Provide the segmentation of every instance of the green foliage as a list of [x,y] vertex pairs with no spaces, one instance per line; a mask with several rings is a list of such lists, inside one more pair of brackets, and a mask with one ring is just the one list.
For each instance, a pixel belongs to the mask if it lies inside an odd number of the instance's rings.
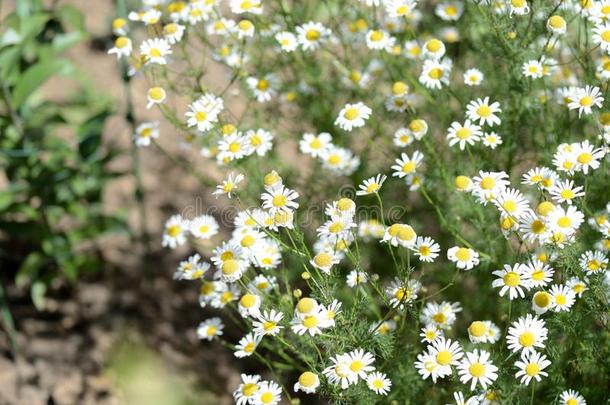
[[[120,174],[110,172],[107,166],[116,156],[119,151],[103,149],[101,136],[106,119],[112,112],[110,100],[94,92],[72,63],[63,55],[65,51],[87,37],[81,13],[74,7],[65,5],[49,10],[43,9],[37,1],[20,1],[16,11],[5,18],[0,39],[0,81],[1,85],[0,124],[0,166],[8,183],[0,192],[0,229],[9,237],[2,239],[0,250],[2,261],[17,265],[16,283],[20,286],[30,285],[33,303],[40,309],[44,304],[44,295],[48,285],[59,274],[74,283],[82,272],[94,270],[99,265],[97,239],[106,232],[125,229],[122,221],[103,212],[101,204],[104,188],[108,181]],[[52,93],[64,83],[43,85],[61,76],[68,76],[76,84],[74,95]]]

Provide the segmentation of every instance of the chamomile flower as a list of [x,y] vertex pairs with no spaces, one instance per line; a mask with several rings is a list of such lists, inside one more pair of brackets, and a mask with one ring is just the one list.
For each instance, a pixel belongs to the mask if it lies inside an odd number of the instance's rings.
[[531,288],[531,282],[526,278],[526,274],[521,264],[517,263],[512,266],[508,264],[505,264],[503,269],[494,271],[493,274],[499,277],[492,282],[492,287],[496,288],[500,287],[499,295],[502,297],[508,292],[509,299],[512,300],[519,297],[524,298],[525,296],[525,292]]
[[560,398],[560,405],[587,405],[586,401],[584,397],[576,391],[572,390],[566,390],[561,393]]
[[210,341],[217,336],[221,336],[223,333],[224,324],[222,323],[221,319],[217,317],[213,317],[206,320],[200,323],[197,329],[197,335],[199,339],[204,339]]
[[376,50],[389,50],[395,44],[395,39],[390,36],[385,30],[379,29],[377,30],[370,30],[366,35],[366,44],[369,49]]
[[550,289],[549,294],[551,295],[552,307],[553,311],[557,312],[564,311],[569,311],[573,304],[574,304],[576,295],[572,289],[567,286],[563,285],[553,285]]
[[469,338],[472,343],[486,343],[488,339],[489,321],[473,321],[468,328],[468,332]]
[[187,121],[187,125],[190,127],[196,127],[198,131],[205,132],[209,131],[218,120],[218,114],[224,109],[224,103],[222,99],[210,93],[206,93],[194,102],[188,106],[189,110],[185,114]]
[[575,198],[582,197],[585,195],[584,191],[582,186],[574,186],[574,182],[571,180],[565,180],[563,181],[558,181],[550,188],[549,192],[551,195],[553,200],[559,203],[564,203],[571,204]]
[[184,34],[185,30],[185,26],[177,23],[169,23],[163,26],[163,35],[170,45],[176,44],[176,43],[180,42]]
[[277,95],[277,92],[274,88],[275,76],[271,75],[267,75],[261,78],[253,77],[249,77],[246,79],[246,83],[254,95],[256,99],[259,103],[263,103],[269,101]]
[[314,267],[320,270],[326,274],[330,274],[331,268],[340,261],[338,256],[332,252],[321,251],[317,254],[310,260],[310,264]]
[[164,247],[168,247],[174,249],[178,246],[186,244],[186,238],[188,230],[188,221],[184,219],[181,215],[177,214],[170,217],[165,224],[164,229],[162,245]]
[[475,349],[474,351],[465,353],[465,356],[457,367],[461,382],[465,384],[470,381],[470,389],[474,390],[479,383],[484,390],[497,379],[498,375],[497,373],[498,369],[490,360],[490,353],[484,350],[480,350]]
[[421,329],[419,336],[421,337],[421,342],[430,343],[440,338],[440,337],[444,337],[444,331],[437,326],[433,324],[429,324]]
[[592,31],[593,32],[592,39],[595,44],[599,45],[600,49],[608,53],[610,50],[610,23],[606,22],[606,23],[599,24],[594,27]]
[[247,142],[247,149],[254,152],[259,156],[265,156],[267,152],[271,150],[273,145],[272,143],[273,137],[272,133],[263,129],[258,129],[254,130],[248,130],[245,135],[245,138]]
[[584,215],[574,206],[570,205],[565,209],[558,205],[549,215],[549,225],[554,232],[557,231],[569,236],[576,232],[584,220]]
[[241,383],[233,393],[233,396],[236,402],[236,405],[245,405],[250,404],[255,394],[259,391],[260,387],[260,375],[253,375],[241,374]]
[[399,128],[394,134],[393,138],[393,142],[396,146],[400,147],[404,147],[408,146],[413,143],[415,139],[412,135],[410,130],[407,128]]
[[441,89],[443,85],[449,85],[449,77],[452,67],[452,63],[449,59],[445,58],[440,60],[430,59],[426,60],[422,68],[422,72],[419,78],[419,82],[426,86],[427,88],[436,89]]
[[471,101],[467,106],[467,110],[466,115],[468,119],[474,122],[478,121],[478,125],[487,125],[489,126],[500,125],[501,121],[497,114],[501,112],[500,103],[496,102],[490,103],[488,96],[483,99],[479,98]]
[[226,194],[228,198],[231,198],[233,193],[237,190],[239,183],[245,178],[243,174],[240,173],[236,174],[230,173],[224,181],[220,184],[216,186],[216,190],[212,194],[217,196],[222,194]]
[[238,310],[240,314],[243,318],[251,317],[256,318],[260,316],[260,309],[262,301],[261,297],[259,295],[248,292],[241,297],[238,303]]
[[545,291],[538,291],[533,295],[532,300],[532,308],[534,312],[538,315],[545,313],[552,307],[552,301],[551,297],[549,293]]
[[465,270],[471,270],[475,266],[479,264],[479,254],[475,250],[466,247],[454,246],[447,251],[447,257],[450,261],[455,263],[457,268]]
[[445,21],[457,21],[461,16],[463,12],[463,4],[459,2],[453,1],[448,1],[450,2],[445,2],[437,4],[435,8],[435,14]]
[[296,392],[301,391],[308,394],[315,393],[317,389],[320,385],[320,381],[318,375],[309,371],[307,371],[302,373],[299,377],[297,382],[294,386],[294,391]]
[[472,145],[479,140],[483,133],[480,126],[471,123],[471,122],[468,118],[463,125],[454,120],[447,132],[447,137],[450,147],[458,143],[460,150],[464,150],[467,144]]
[[136,128],[136,132],[134,136],[135,144],[140,147],[143,146],[149,146],[153,140],[159,138],[159,124],[158,120],[153,122],[146,122],[141,124]]
[[352,270],[347,276],[346,281],[348,287],[353,288],[361,284],[366,284],[367,280],[368,282],[368,277],[367,273],[360,271],[356,270]]
[[510,15],[513,16],[513,14],[519,15],[523,15],[528,14],[530,10],[528,5],[527,0],[510,0],[509,5]]
[[161,87],[156,86],[148,89],[147,94],[147,99],[148,103],[146,107],[149,110],[153,105],[157,104],[161,104],[165,102],[167,96],[165,90]]
[[417,299],[417,295],[422,286],[420,282],[414,279],[411,279],[406,282],[397,277],[392,282],[386,289],[386,293],[390,299],[390,305],[395,308],[397,307],[402,310],[416,299]]
[[180,263],[177,270],[174,274],[174,279],[183,280],[194,280],[202,278],[207,270],[210,268],[210,264],[205,262],[201,262],[201,257],[198,253],[190,257],[186,260],[181,262]]
[[238,24],[237,22],[236,29],[237,35],[239,39],[241,39],[250,38],[254,36],[255,31],[255,27],[252,21],[251,21],[247,19],[241,19]]
[[557,35],[564,35],[567,30],[567,24],[565,20],[562,16],[556,14],[549,17],[546,22],[546,26],[550,33]]
[[[543,66],[541,62],[537,60],[531,60],[526,62],[522,66],[522,74],[526,77],[534,79],[540,78],[544,76],[544,70]],[[523,1],[525,0],[518,0]]]
[[534,258],[526,264],[521,264],[521,269],[523,272],[523,276],[526,281],[530,283],[531,288],[538,288],[547,286],[551,282],[553,278],[554,271],[548,264],[544,263],[539,260]]
[[112,22],[112,33],[118,36],[122,36],[126,35],[129,31],[129,27],[128,23],[125,19],[121,18],[115,18]]
[[566,286],[572,290],[577,297],[582,297],[583,293],[588,290],[587,281],[588,281],[585,277],[585,280],[582,280],[577,277],[572,277],[566,282]]
[[108,54],[115,54],[119,60],[122,57],[130,57],[133,48],[132,41],[127,37],[123,36],[119,36],[114,43],[114,47],[108,50]]
[[379,372],[372,372],[366,377],[366,381],[368,388],[375,392],[376,394],[381,395],[387,395],[391,388],[392,383],[390,379],[383,373]]
[[457,341],[453,341],[450,339],[446,339],[441,337],[433,342],[428,346],[428,354],[434,357],[434,358],[440,367],[439,373],[441,373],[445,376],[453,374],[451,366],[457,366],[460,364],[460,360],[464,354],[460,345]]
[[255,351],[257,347],[261,340],[261,338],[251,333],[249,333],[241,339],[235,347],[236,351],[234,353],[235,357],[240,358],[251,356]]
[[347,104],[343,107],[334,123],[335,125],[348,132],[355,128],[359,128],[364,126],[366,120],[368,120],[373,110],[361,102],[354,104]]
[[579,264],[581,268],[586,274],[591,275],[599,274],[604,272],[608,267],[608,259],[602,251],[596,250],[594,251],[587,251],[580,256],[579,260]]
[[511,188],[506,188],[498,193],[493,202],[499,210],[502,216],[507,216],[518,220],[524,216],[529,208],[529,203],[519,190]]
[[412,249],[417,257],[423,262],[432,263],[438,257],[440,250],[439,244],[435,242],[431,237],[427,237],[417,236],[415,244]]
[[508,330],[507,339],[508,348],[513,352],[517,352],[521,350],[524,352],[534,352],[537,348],[542,349],[545,347],[544,343],[547,339],[547,331],[544,320],[534,317],[528,313],[525,317],[521,317],[512,323]]
[[[445,367],[441,366],[437,360],[435,355],[433,355],[428,352],[425,352],[417,355],[417,360],[414,365],[418,372],[424,380],[430,377],[435,384],[437,379],[446,377],[448,369]],[[449,371],[451,371],[450,367]]]
[[263,12],[263,8],[261,0],[231,0],[229,3],[232,12],[236,14],[250,13],[258,15]]
[[280,403],[281,399],[282,389],[279,384],[273,381],[263,381],[259,383],[259,388],[251,401],[251,405],[276,405]]
[[291,328],[294,333],[301,335],[308,333],[311,337],[322,333],[322,329],[330,327],[332,322],[326,318],[320,308],[304,315],[295,316],[291,322]]
[[390,225],[386,230],[384,236],[381,242],[387,242],[394,246],[402,246],[408,248],[414,246],[416,241],[417,235],[411,226],[406,224],[397,224]]
[[347,389],[350,385],[356,383],[357,379],[350,378],[353,373],[350,369],[350,358],[346,354],[342,354],[330,358],[332,364],[324,369],[323,373],[331,384],[340,384],[342,389]]
[[321,156],[332,144],[332,138],[330,134],[325,132],[317,135],[308,133],[305,133],[299,143],[299,148],[302,153],[310,155],[315,158]]
[[577,88],[570,97],[571,101],[568,105],[569,110],[578,110],[579,118],[583,113],[587,115],[592,113],[592,108],[595,107],[601,108],[604,98],[599,87],[591,86],[588,85],[584,88]]
[[515,365],[519,370],[515,375],[516,378],[520,379],[520,384],[529,385],[530,381],[534,378],[538,383],[544,375],[544,377],[548,376],[548,372],[542,371],[552,363],[544,355],[534,351],[528,352],[530,353],[523,352],[520,360],[516,361]]
[[296,27],[297,37],[302,49],[306,51],[310,50],[314,50],[320,47],[321,43],[325,42],[331,34],[331,31],[320,23],[311,21],[307,23]]
[[604,157],[605,153],[603,148],[596,148],[590,144],[587,139],[580,144],[575,152],[576,158],[576,169],[583,172],[585,175],[588,174],[589,170],[597,170],[600,165],[600,160]]
[[275,39],[280,45],[282,50],[286,52],[293,52],[298,47],[299,43],[296,36],[292,32],[278,32],[280,33],[275,34]]
[[356,193],[357,196],[362,196],[372,194],[378,194],[379,190],[387,178],[387,176],[383,174],[379,174],[375,176],[363,181],[363,183],[359,185],[360,190],[357,190]]
[[492,132],[487,132],[483,134],[482,141],[483,145],[492,149],[492,150],[503,143],[502,139],[496,132],[490,131]]
[[367,352],[362,349],[357,349],[345,354],[347,362],[350,372],[348,378],[351,382],[355,384],[360,379],[366,381],[368,373],[372,372],[375,368],[372,364],[374,363],[375,359],[371,353]]
[[145,59],[146,63],[165,65],[167,61],[166,57],[172,53],[170,46],[167,40],[160,38],[146,39],[140,46],[140,51],[142,55]]
[[456,319],[456,313],[460,312],[462,309],[459,303],[452,303],[445,301],[439,303],[433,302],[428,302],[420,315],[420,321],[424,324],[428,325],[432,324],[442,329],[447,330],[451,328]]
[[405,17],[412,13],[416,6],[416,0],[387,0],[384,1],[387,14],[391,18],[398,18]]
[[493,201],[510,183],[508,180],[508,174],[504,172],[489,172],[479,171],[479,174],[473,178],[473,193],[477,195],[481,203],[485,205],[488,201]]
[[479,70],[475,68],[473,68],[466,70],[463,77],[464,83],[465,85],[470,86],[478,86],[481,84],[484,79],[484,74]]
[[422,48],[423,52],[423,57],[429,59],[437,60],[441,59],[444,55],[446,51],[445,46],[443,42],[436,38],[432,38],[425,43]]
[[402,153],[400,159],[396,159],[396,165],[390,167],[396,171],[392,175],[401,178],[413,174],[418,168],[423,160],[424,156],[421,152],[415,151],[410,159],[406,153]]

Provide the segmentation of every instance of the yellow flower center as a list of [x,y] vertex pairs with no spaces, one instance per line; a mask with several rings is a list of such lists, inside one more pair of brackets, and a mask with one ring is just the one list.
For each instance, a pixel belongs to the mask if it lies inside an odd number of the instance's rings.
[[129,39],[126,37],[118,37],[115,41],[115,46],[118,48],[123,48],[129,45]]
[[514,8],[522,8],[527,4],[526,1],[527,0],[511,0],[511,3]]
[[329,253],[323,252],[321,252],[315,256],[313,260],[316,265],[323,268],[328,267],[332,264],[332,257]]
[[213,326],[209,326],[207,329],[207,336],[213,336],[215,335],[217,331],[217,327]]
[[445,323],[446,319],[446,315],[444,313],[440,312],[433,315],[433,319],[436,323],[441,324]]
[[470,179],[466,176],[460,175],[455,178],[455,185],[458,190],[463,190],[469,187],[470,183]]
[[268,404],[273,402],[274,398],[274,397],[273,393],[269,392],[264,392],[260,397],[261,402],[264,404]]
[[239,264],[236,260],[232,259],[231,259],[224,261],[222,265],[221,270],[226,276],[231,275],[235,273],[239,270]]
[[549,25],[550,26],[555,29],[560,29],[564,28],[566,24],[564,19],[560,16],[556,15],[550,17],[548,21]]
[[561,227],[561,228],[565,228],[570,227],[572,222],[570,218],[566,216],[563,216],[557,220],[557,225]]
[[567,301],[566,296],[562,294],[560,294],[555,296],[555,302],[559,305],[565,305]]
[[470,260],[471,256],[471,253],[469,249],[461,247],[462,248],[457,249],[455,255],[458,260],[462,262],[466,262]]
[[475,321],[473,322],[472,322],[468,329],[469,332],[472,336],[477,337],[482,337],[487,331],[487,327],[485,323],[481,321]]
[[467,128],[463,127],[456,131],[456,135],[459,139],[464,140],[470,137],[471,135],[471,130]]
[[312,328],[317,326],[318,325],[318,321],[317,317],[313,316],[306,316],[303,320],[303,325],[307,328]]
[[590,162],[593,158],[593,157],[590,153],[586,152],[582,152],[584,153],[579,154],[577,158],[577,161],[581,164],[586,164]]
[[539,373],[540,369],[540,367],[535,363],[531,363],[527,365],[525,370],[527,375],[532,377],[537,375]]
[[257,86],[256,86],[258,90],[264,91],[265,90],[269,87],[269,82],[267,81],[268,80],[262,79],[258,81]]
[[517,273],[512,271],[503,276],[503,280],[505,284],[506,285],[510,287],[515,287],[519,285],[520,283],[520,275]]
[[441,78],[443,74],[443,70],[442,69],[437,67],[430,70],[428,74],[431,79],[436,80],[440,79]]
[[529,347],[533,346],[536,340],[535,336],[532,332],[528,331],[526,331],[519,336],[519,343],[524,347]]
[[242,388],[242,394],[247,397],[251,397],[253,395],[257,392],[259,388],[257,384],[253,383],[246,383]]
[[316,302],[314,299],[305,297],[299,300],[296,307],[298,311],[299,312],[305,314],[303,313],[308,313],[312,311],[315,307],[316,306]]
[[346,110],[344,114],[344,117],[349,120],[354,120],[359,117],[359,112],[357,108],[351,107]]
[[484,177],[481,181],[481,188],[487,190],[493,189],[495,185],[495,181],[492,177],[488,176],[486,177]]
[[371,41],[376,42],[377,42],[381,41],[384,37],[384,36],[383,32],[378,30],[373,30],[370,36]]
[[201,111],[197,111],[195,115],[195,119],[199,122],[204,121],[207,119],[207,115],[205,112]]
[[280,194],[273,197],[272,201],[272,205],[275,207],[282,207],[286,205],[287,201],[287,197],[284,195]]
[[167,230],[167,234],[171,237],[177,237],[181,232],[182,231],[180,226],[178,225],[170,225]]
[[550,297],[551,299],[550,294],[547,293],[543,291],[539,292],[537,292],[534,296],[534,301],[537,306],[541,308],[546,308],[551,302]]
[[477,110],[477,114],[481,117],[485,118],[490,116],[492,112],[490,107],[486,105],[481,105]]
[[543,216],[546,216],[555,209],[555,207],[551,202],[545,201],[539,204],[537,208],[538,213]]
[[470,373],[473,377],[478,378],[482,377],[485,373],[485,365],[478,362],[477,362],[470,365],[469,370]]
[[300,376],[298,380],[300,385],[304,387],[311,387],[316,384],[317,378],[316,374],[310,372],[305,372],[300,375]]
[[[610,30],[607,30],[603,32],[602,31],[601,36],[604,42],[610,42]],[[582,102],[581,100],[581,104],[582,106]]]
[[351,362],[350,366],[350,370],[356,373],[361,371],[364,366],[364,363],[360,360],[355,360]]
[[319,31],[315,29],[311,29],[306,32],[306,39],[310,41],[315,41],[319,39],[321,35],[320,31]]
[[427,44],[426,46],[428,51],[433,52],[433,53],[439,51],[443,45],[441,41],[437,39],[431,39]]
[[[584,107],[587,107],[592,105],[594,100],[593,97],[589,96],[585,96],[580,99],[580,105]],[[610,31],[607,31],[608,35],[608,36],[607,40],[610,41]]]
[[452,353],[446,350],[442,350],[444,351],[439,351],[436,357],[437,362],[441,365],[445,366],[450,364],[452,360]]

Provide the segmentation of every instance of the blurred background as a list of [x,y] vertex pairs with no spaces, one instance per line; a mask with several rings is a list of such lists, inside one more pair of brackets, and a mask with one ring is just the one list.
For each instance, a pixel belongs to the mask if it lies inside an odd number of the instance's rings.
[[[135,124],[146,121],[161,120],[159,143],[176,156],[201,162],[171,139],[171,129],[155,110],[146,110],[146,84],[143,78],[134,78],[128,86],[115,57],[106,53],[112,45],[111,22],[130,5],[121,0],[0,1],[0,313],[0,404],[147,404],[232,403],[230,392],[239,382],[239,371],[231,355],[216,343],[201,345],[195,334],[196,325],[208,315],[199,306],[197,288],[171,280],[174,268],[185,252],[161,250],[160,237],[164,221],[172,214],[207,202],[210,194],[173,161],[152,148],[135,149],[132,139]],[[198,169],[214,178],[213,168],[202,166]]]

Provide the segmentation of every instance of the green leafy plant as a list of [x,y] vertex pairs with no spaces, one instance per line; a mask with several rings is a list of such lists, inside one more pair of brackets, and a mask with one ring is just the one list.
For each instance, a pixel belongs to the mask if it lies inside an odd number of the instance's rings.
[[[115,148],[105,148],[102,144],[102,132],[107,118],[112,112],[111,101],[93,90],[85,77],[64,54],[68,49],[88,38],[81,12],[74,7],[65,5],[46,9],[37,1],[18,1],[16,10],[2,21],[0,40],[0,166],[7,184],[0,190],[0,256],[4,269],[16,269],[16,284],[21,287],[30,286],[33,303],[40,309],[44,304],[44,295],[50,282],[59,275],[74,283],[82,272],[90,272],[99,267],[101,254],[96,241],[104,233],[124,229],[123,221],[102,211],[102,193],[108,181],[120,174],[111,172],[107,166],[120,152]],[[50,79],[69,77],[75,85],[74,94],[70,95],[63,91],[53,95]]]

